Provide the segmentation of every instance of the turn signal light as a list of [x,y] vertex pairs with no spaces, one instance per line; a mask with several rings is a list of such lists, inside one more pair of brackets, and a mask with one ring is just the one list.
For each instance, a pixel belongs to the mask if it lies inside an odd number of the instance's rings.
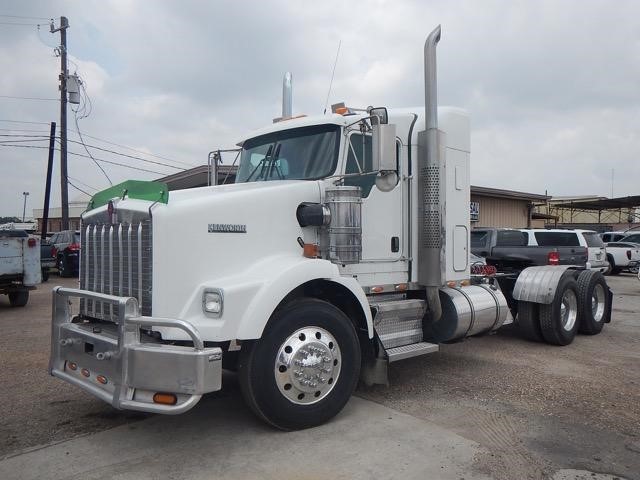
[[303,247],[303,256],[309,258],[316,258],[320,257],[319,245],[315,244],[309,244],[305,243]]
[[346,107],[338,107],[335,109],[335,113],[340,115],[344,115],[348,113],[349,113],[349,109]]
[[154,404],[155,403],[167,405],[175,405],[177,402],[177,398],[175,394],[167,393],[155,393],[153,397]]

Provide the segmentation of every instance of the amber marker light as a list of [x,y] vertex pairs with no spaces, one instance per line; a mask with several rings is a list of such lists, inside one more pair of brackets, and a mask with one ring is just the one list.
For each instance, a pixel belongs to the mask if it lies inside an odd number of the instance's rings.
[[309,258],[317,258],[320,256],[319,247],[317,244],[309,244],[305,243],[303,247],[303,256]]
[[177,402],[177,398],[175,394],[167,393],[155,393],[153,397],[154,404],[155,403],[167,405],[175,405]]
[[384,288],[385,287],[379,286],[373,286],[375,287],[371,287],[371,292],[374,293],[379,293],[383,292]]
[[105,385],[109,382],[108,381],[106,377],[102,375],[98,375],[96,378],[96,379],[98,382],[99,383]]
[[344,115],[348,113],[349,111],[350,110],[346,107],[339,107],[335,109],[335,113],[340,115]]
[[449,281],[446,283],[447,287],[451,288],[455,288],[456,286],[456,282],[454,281]]
[[67,366],[70,370],[75,371],[77,370],[77,364],[73,362],[67,362]]
[[406,283],[402,283],[395,286],[395,290],[397,291],[401,291],[402,292],[407,290],[408,289],[408,285]]
[[90,371],[88,369],[84,368],[81,370],[81,374],[86,377],[89,377],[90,375]]

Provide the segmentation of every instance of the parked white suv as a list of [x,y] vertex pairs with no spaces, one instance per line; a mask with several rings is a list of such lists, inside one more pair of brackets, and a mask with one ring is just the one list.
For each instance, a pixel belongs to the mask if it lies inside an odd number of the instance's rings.
[[520,230],[529,233],[529,245],[550,246],[565,246],[586,247],[588,252],[588,259],[586,264],[586,268],[603,272],[607,271],[609,266],[606,255],[605,245],[597,232],[589,230],[545,229],[522,229]]

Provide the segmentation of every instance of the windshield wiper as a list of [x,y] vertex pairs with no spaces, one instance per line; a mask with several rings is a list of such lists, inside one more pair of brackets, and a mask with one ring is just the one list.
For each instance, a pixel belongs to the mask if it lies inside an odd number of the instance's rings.
[[259,179],[261,175],[262,177],[262,172],[264,168],[264,166],[271,153],[273,149],[273,145],[270,145],[265,156],[260,161],[252,171],[248,177],[247,176],[246,182],[249,182],[258,169],[262,167],[260,176],[258,177]]

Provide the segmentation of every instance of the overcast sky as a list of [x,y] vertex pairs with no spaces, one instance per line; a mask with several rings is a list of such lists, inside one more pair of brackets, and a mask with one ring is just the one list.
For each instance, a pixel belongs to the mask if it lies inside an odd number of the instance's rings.
[[[9,99],[2,96],[57,98],[59,61],[53,53],[60,36],[49,33],[46,18],[68,16],[69,70],[83,78],[94,109],[89,117],[79,121],[81,132],[100,139],[85,137],[85,143],[182,168],[204,164],[210,150],[231,145],[246,132],[270,123],[280,112],[282,75],[289,69],[294,75],[294,113],[322,114],[338,44],[342,42],[329,104],[340,100],[354,106],[383,105],[394,107],[423,105],[422,50],[425,37],[433,27],[442,23],[442,39],[439,45],[439,104],[461,106],[470,111],[472,122],[472,184],[554,195],[611,195],[611,174],[614,169],[614,196],[640,194],[640,2],[636,1],[334,1],[196,1],[122,0],[46,1],[4,0],[0,10],[0,102],[0,215],[22,215],[23,191],[28,191],[27,218],[33,208],[42,208],[47,149],[14,147],[9,145],[46,146],[47,122],[60,120],[58,101]],[[151,179],[180,170],[90,148],[94,157],[158,172],[152,173],[101,163],[114,184],[129,178]],[[91,193],[108,186],[106,178],[89,158],[69,155],[69,176],[78,187]],[[52,205],[59,206],[59,157],[57,153]],[[77,141],[73,112],[69,109],[69,139]],[[86,154],[81,144],[70,143],[69,151]],[[42,22],[44,26],[4,24]],[[79,193],[70,187],[70,199]],[[137,152],[104,141],[131,147]],[[15,18],[8,15],[44,18]]]

